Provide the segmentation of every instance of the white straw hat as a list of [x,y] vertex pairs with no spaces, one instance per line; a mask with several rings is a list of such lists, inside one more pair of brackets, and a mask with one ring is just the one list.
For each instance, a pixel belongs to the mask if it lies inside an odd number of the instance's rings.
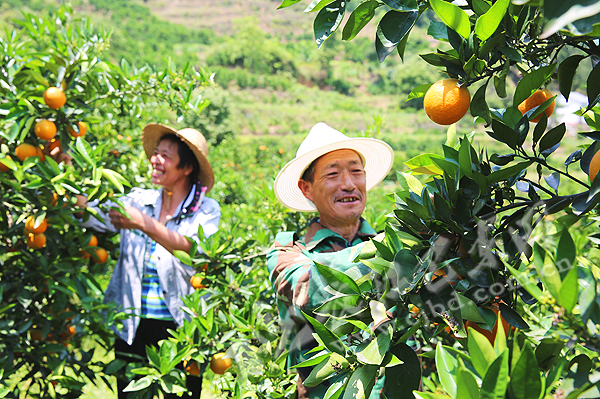
[[386,143],[380,140],[371,138],[351,138],[319,121],[310,131],[298,149],[295,158],[286,164],[277,175],[274,185],[274,192],[279,201],[288,208],[298,211],[316,211],[315,205],[303,195],[298,186],[298,182],[304,172],[314,160],[329,152],[341,149],[350,149],[356,151],[363,159],[366,178],[366,189],[369,190],[383,180],[392,167],[394,156],[393,149]]
[[192,151],[198,161],[200,169],[198,174],[198,178],[202,184],[207,187],[207,192],[211,190],[214,184],[214,173],[211,165],[207,158],[209,150],[207,142],[205,138],[198,130],[190,128],[186,128],[179,130],[173,128],[159,123],[150,123],[143,128],[142,139],[143,148],[149,160],[151,158],[162,136],[169,133],[174,134],[182,140]]

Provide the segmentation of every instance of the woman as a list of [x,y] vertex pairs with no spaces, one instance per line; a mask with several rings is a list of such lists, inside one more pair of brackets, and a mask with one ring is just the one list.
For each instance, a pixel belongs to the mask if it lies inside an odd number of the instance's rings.
[[[144,150],[152,165],[152,182],[162,188],[149,190],[134,188],[123,200],[127,217],[115,209],[104,215],[105,225],[93,218],[82,224],[95,230],[119,232],[121,236],[120,255],[105,294],[105,302],[114,302],[119,310],[131,313],[131,317],[123,321],[122,329],[113,328],[118,336],[115,345],[116,357],[128,361],[136,361],[127,354],[146,357],[145,347],[169,337],[168,329],[173,329],[182,324],[185,314],[182,310],[183,303],[180,297],[193,293],[189,278],[196,272],[191,268],[181,263],[172,253],[176,250],[189,252],[192,246],[187,237],[197,240],[199,225],[207,237],[217,231],[220,217],[219,203],[205,195],[214,185],[214,175],[210,164],[207,159],[208,147],[205,139],[198,130],[188,129],[177,130],[160,124],[148,124],[143,131],[142,141]],[[200,396],[201,378],[188,376],[188,388],[196,399]],[[127,397],[122,391],[127,385],[127,381],[118,380],[119,398]]]

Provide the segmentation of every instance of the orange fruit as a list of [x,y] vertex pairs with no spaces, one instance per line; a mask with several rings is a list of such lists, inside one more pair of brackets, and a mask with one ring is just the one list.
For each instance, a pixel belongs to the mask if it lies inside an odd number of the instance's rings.
[[469,108],[470,102],[470,94],[468,90],[464,85],[459,86],[457,79],[443,79],[433,84],[427,91],[424,97],[424,109],[429,118],[434,122],[441,125],[449,125],[454,123],[461,119],[466,113]]
[[46,231],[47,227],[47,220],[43,219],[37,227],[35,227],[35,220],[34,216],[29,216],[26,221],[25,226],[25,227],[28,231],[28,232],[36,234],[44,233]]
[[42,233],[38,234],[32,233],[28,233],[27,236],[27,244],[30,248],[35,249],[40,249],[46,246],[46,236]]
[[97,246],[98,244],[98,240],[96,236],[94,235],[92,235],[90,239],[86,245],[89,246]]
[[72,126],[68,126],[67,130],[70,135],[75,138],[79,137],[83,137],[86,134],[87,130],[87,125],[82,121],[78,121],[77,124],[79,131],[78,133]]
[[197,376],[200,374],[200,370],[197,362],[193,360],[189,360],[189,364],[187,360],[183,360],[183,365],[185,369],[190,375]]
[[212,371],[216,374],[224,374],[226,370],[232,366],[232,358],[223,358],[226,354],[221,352],[214,355],[213,356],[210,361],[210,367]]
[[[11,169],[2,162],[2,160],[0,160],[0,172],[7,172],[11,170]],[[6,158],[8,159],[12,159],[11,157],[7,155]]]
[[[545,101],[553,97],[552,92],[545,88],[544,89],[540,89],[535,92],[528,98],[518,105],[518,110],[523,114],[532,109],[540,105]],[[555,107],[555,102],[553,101],[544,111],[548,118],[552,115]],[[542,113],[535,118],[529,121],[537,124],[541,118]]]
[[[469,320],[465,322],[465,328],[468,333],[468,327],[470,327],[484,335],[489,341],[493,346],[498,328],[498,322],[497,320],[491,332],[481,327],[475,322]],[[510,330],[510,326],[508,322],[500,314],[500,318],[502,322],[503,328],[507,337]],[[495,303],[485,308],[493,310],[497,318],[499,313],[499,305]]]
[[195,275],[191,277],[190,282],[193,288],[198,289],[207,288],[206,286],[202,284],[202,282],[204,278],[200,276],[196,275]]
[[56,125],[51,120],[44,119],[37,122],[34,129],[35,133],[37,137],[43,140],[49,140],[53,138],[57,133],[57,129]]
[[60,88],[56,87],[49,87],[45,92],[43,96],[45,104],[49,107],[53,109],[58,109],[65,105],[66,101],[66,97],[64,93]]
[[23,143],[16,147],[15,151],[15,155],[22,161],[30,157],[37,156],[39,156],[39,148],[27,143]]
[[98,247],[94,252],[96,256],[97,257],[93,258],[94,262],[99,264],[104,263],[108,260],[108,253],[104,248]]
[[589,168],[589,172],[590,182],[594,182],[593,181],[597,174],[600,169],[600,151],[597,151],[590,162]]

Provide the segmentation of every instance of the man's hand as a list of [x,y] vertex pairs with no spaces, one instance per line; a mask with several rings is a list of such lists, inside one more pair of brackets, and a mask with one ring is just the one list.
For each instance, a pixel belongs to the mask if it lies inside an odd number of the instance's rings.
[[128,214],[130,218],[128,218],[115,209],[111,209],[109,212],[109,217],[114,227],[118,229],[135,229],[142,230],[146,223],[146,215],[145,215],[137,209],[133,207],[126,207],[124,212]]
[[43,153],[51,157],[58,163],[64,162],[66,166],[67,165],[71,165],[73,157],[63,151],[60,145],[53,145],[51,141],[48,141],[44,146]]

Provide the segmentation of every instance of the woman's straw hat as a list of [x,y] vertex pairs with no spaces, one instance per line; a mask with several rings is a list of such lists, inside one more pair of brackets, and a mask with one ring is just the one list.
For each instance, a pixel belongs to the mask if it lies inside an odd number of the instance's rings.
[[298,182],[304,172],[314,160],[329,152],[342,149],[350,149],[356,151],[362,158],[366,175],[366,189],[369,190],[381,181],[387,174],[392,167],[394,156],[393,149],[386,143],[380,140],[371,138],[351,138],[321,122],[313,127],[298,149],[295,157],[282,168],[275,179],[274,188],[275,195],[281,203],[292,210],[301,211],[315,211],[316,207],[311,201],[305,198],[298,186]]
[[207,142],[204,136],[198,130],[190,128],[185,128],[180,130],[176,130],[168,126],[156,123],[145,125],[142,135],[142,140],[143,148],[149,160],[152,156],[162,136],[170,133],[174,134],[182,140],[192,150],[198,161],[200,168],[198,178],[203,186],[207,186],[207,192],[210,191],[214,184],[214,172],[207,158],[209,152]]

